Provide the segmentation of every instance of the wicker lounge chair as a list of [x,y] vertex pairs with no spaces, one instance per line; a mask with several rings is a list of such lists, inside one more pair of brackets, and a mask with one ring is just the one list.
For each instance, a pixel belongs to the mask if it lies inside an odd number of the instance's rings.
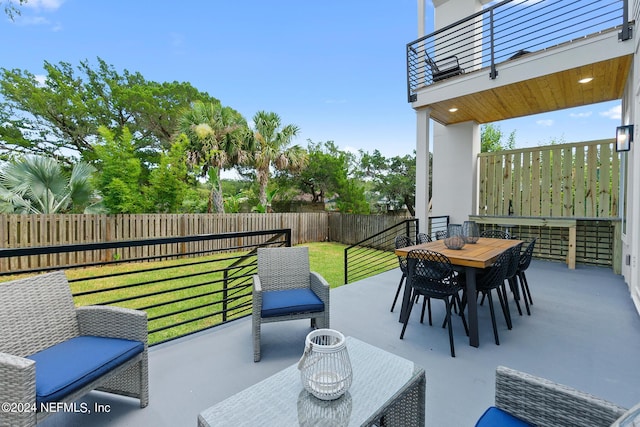
[[317,273],[310,271],[308,251],[308,247],[284,247],[282,248],[258,248],[258,274],[253,276],[253,305],[252,326],[254,353],[254,361],[258,362],[261,358],[261,347],[260,336],[262,323],[311,318],[311,327],[324,328],[330,328],[329,285],[324,278]]
[[[94,389],[140,399],[140,407],[146,407],[149,401],[148,394],[147,318],[145,312],[115,307],[97,306],[75,307],[66,277],[63,272],[55,272],[0,284],[0,402],[12,402],[31,405],[28,411],[0,411],[0,425],[31,426],[55,412],[55,403],[70,403]],[[48,403],[54,404],[52,413],[46,411]]]
[[[602,427],[609,426],[625,413],[626,409],[612,403],[564,385],[558,384],[549,380],[518,371],[504,366],[499,366],[496,371],[495,398],[495,406],[488,409],[475,426],[482,427],[500,425],[525,425],[517,422],[522,421],[540,427]],[[503,423],[507,418],[512,424],[498,424],[498,420]]]

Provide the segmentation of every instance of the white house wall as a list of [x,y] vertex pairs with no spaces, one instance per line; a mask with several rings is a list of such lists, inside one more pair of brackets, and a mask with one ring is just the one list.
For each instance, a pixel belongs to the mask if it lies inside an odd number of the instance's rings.
[[[621,156],[628,156],[627,187],[622,189],[626,192],[627,201],[626,224],[626,232],[623,232],[622,239],[623,254],[622,259],[622,273],[628,286],[636,308],[640,313],[640,262],[638,258],[640,246],[640,197],[638,193],[640,188],[640,141],[640,44],[636,26],[634,30],[634,57],[632,69],[629,75],[622,104],[622,113],[621,124],[634,124],[634,140],[631,151]],[[635,0],[630,10],[637,11],[639,1]]]

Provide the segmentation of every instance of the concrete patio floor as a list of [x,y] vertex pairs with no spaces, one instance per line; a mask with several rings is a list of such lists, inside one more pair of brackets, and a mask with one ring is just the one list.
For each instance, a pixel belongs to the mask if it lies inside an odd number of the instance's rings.
[[[332,328],[410,360],[424,367],[426,372],[426,425],[441,427],[473,426],[476,420],[493,401],[495,368],[500,364],[551,379],[627,407],[640,401],[640,317],[636,311],[622,277],[605,268],[581,266],[571,271],[564,264],[534,260],[527,272],[534,301],[531,316],[518,316],[512,301],[513,330],[507,330],[504,320],[498,312],[499,346],[494,343],[487,303],[479,309],[480,348],[470,347],[460,321],[454,317],[455,358],[450,357],[447,330],[440,328],[445,304],[433,300],[434,326],[419,323],[419,310],[414,310],[404,339],[400,340],[399,306],[394,313],[388,312],[400,277],[399,269],[331,290],[331,324]],[[213,329],[151,348],[149,356],[150,405],[141,410],[137,400],[93,392],[83,399],[91,410],[96,403],[109,407],[109,412],[88,414],[60,413],[49,417],[41,426],[196,426],[199,412],[298,361],[303,349],[305,336],[310,331],[307,320],[262,325],[262,362],[253,362],[250,318],[245,318]]]

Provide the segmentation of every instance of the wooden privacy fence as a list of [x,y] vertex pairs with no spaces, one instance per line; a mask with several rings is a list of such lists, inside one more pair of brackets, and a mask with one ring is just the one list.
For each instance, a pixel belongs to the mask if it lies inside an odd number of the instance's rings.
[[[110,215],[28,215],[0,214],[0,248],[19,248],[107,242],[183,236],[280,229],[291,229],[293,245],[310,242],[333,241],[348,244],[353,244],[404,220],[409,216],[373,215],[358,215],[322,212],[310,213],[168,214]],[[65,253],[0,259],[0,273],[20,269],[33,269],[80,264],[97,263],[122,259],[159,258],[169,253],[190,253],[217,250],[261,243],[258,237],[244,237],[233,243],[225,240],[192,242],[168,245],[150,245],[128,248]]]
[[614,139],[557,145],[487,153],[480,153],[479,158],[479,215],[507,215],[524,216],[594,218],[611,218],[618,217],[619,201],[620,161],[619,155],[614,149]]
[[[327,212],[312,213],[234,214],[153,214],[127,215],[0,215],[0,248],[19,248],[145,239],[153,238],[187,236],[261,230],[292,229],[292,244],[321,241],[328,240],[328,223]],[[0,260],[0,271],[6,272],[16,269],[39,268],[103,262],[120,259],[161,257],[168,253],[208,252],[213,250],[234,247],[227,241],[201,241],[172,245],[183,245],[178,247],[163,245],[144,246],[115,250],[74,252],[4,259]],[[245,237],[235,242],[236,246],[259,244],[258,237]]]

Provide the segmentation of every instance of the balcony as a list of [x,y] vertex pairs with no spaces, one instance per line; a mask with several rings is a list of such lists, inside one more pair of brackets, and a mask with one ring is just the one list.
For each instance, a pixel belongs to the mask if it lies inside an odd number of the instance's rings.
[[[419,39],[407,44],[407,81],[408,99],[414,109],[431,108],[431,119],[445,125],[474,121],[479,124],[613,100],[621,99],[632,61],[635,44],[631,41],[633,26],[628,20],[628,0],[561,1],[545,0],[531,0],[515,1],[504,1]],[[587,76],[594,79],[584,85],[577,82]]]
[[[426,424],[433,426],[470,426],[493,401],[495,367],[505,365],[563,383],[627,407],[640,401],[640,372],[637,368],[637,356],[640,352],[640,322],[623,279],[607,268],[578,266],[577,270],[569,270],[564,264],[535,260],[527,272],[534,299],[531,316],[518,316],[512,304],[513,330],[508,331],[501,317],[498,321],[501,346],[494,345],[488,306],[479,307],[480,348],[470,347],[460,322],[454,321],[456,358],[450,358],[447,332],[439,327],[445,305],[433,302],[434,326],[419,323],[418,309],[413,312],[404,340],[399,339],[398,307],[393,314],[389,310],[400,275],[398,269],[331,290],[332,327],[352,336],[417,363],[425,368],[427,380],[426,407]],[[150,405],[140,410],[137,400],[93,392],[83,399],[92,409],[95,402],[110,410],[106,413],[61,413],[46,419],[42,426],[195,426],[199,412],[298,361],[303,349],[304,338],[309,331],[307,321],[282,322],[263,326],[262,362],[253,362],[250,318],[243,318],[209,330],[152,347],[149,355]]]

